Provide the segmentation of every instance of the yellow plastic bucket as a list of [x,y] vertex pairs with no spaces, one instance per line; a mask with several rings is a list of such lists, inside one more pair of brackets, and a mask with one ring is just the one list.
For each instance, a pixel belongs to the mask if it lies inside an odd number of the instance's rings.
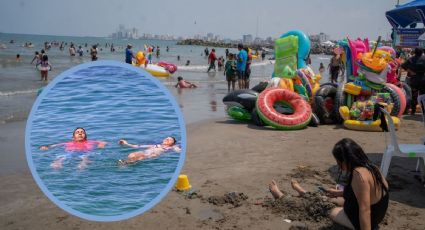
[[187,175],[182,174],[180,175],[179,176],[177,180],[176,187],[177,190],[187,190],[191,188],[192,187],[189,182]]

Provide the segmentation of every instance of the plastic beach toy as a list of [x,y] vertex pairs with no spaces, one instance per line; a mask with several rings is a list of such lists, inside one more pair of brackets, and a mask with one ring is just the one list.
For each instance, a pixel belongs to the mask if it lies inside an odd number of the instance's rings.
[[179,176],[177,180],[176,187],[177,190],[187,190],[191,188],[192,187],[189,182],[187,175],[182,174],[180,175]]

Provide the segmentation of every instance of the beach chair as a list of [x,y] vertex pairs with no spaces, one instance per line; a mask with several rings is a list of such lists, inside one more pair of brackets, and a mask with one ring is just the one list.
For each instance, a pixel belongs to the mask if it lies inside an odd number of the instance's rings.
[[[394,123],[389,112],[381,108],[381,112],[385,115],[386,120],[388,123],[388,127],[390,139],[388,144],[386,145],[386,149],[383,155],[380,168],[385,178],[387,176],[390,164],[393,156],[406,157],[418,157],[422,158],[425,163],[425,145],[421,144],[398,144]],[[423,169],[421,175],[423,180]]]

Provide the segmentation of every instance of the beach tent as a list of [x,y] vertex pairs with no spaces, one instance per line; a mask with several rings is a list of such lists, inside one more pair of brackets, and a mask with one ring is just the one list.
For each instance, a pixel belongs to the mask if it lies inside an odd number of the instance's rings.
[[414,0],[414,1],[401,5],[398,6],[394,9],[386,12],[386,16],[390,23],[394,28],[404,28],[413,24],[414,23],[421,23],[425,24],[425,0]]

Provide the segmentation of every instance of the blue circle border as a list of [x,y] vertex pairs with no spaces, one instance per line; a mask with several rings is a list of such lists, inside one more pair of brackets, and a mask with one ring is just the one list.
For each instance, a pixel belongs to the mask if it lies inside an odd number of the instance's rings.
[[[186,129],[183,115],[173,95],[169,91],[161,82],[146,71],[140,68],[124,63],[116,61],[95,61],[93,62],[85,63],[71,68],[63,72],[45,87],[42,92],[37,98],[33,105],[27,121],[25,132],[25,149],[28,165],[35,181],[44,194],[54,203],[62,209],[71,214],[90,221],[108,222],[125,220],[142,214],[157,205],[168,193],[173,187],[183,166],[186,155],[186,143],[187,145]],[[161,89],[172,104],[178,117],[181,135],[181,152],[177,167],[169,182],[163,190],[155,198],[145,205],[138,209],[125,214],[113,216],[99,216],[82,213],[64,204],[51,193],[44,184],[36,171],[32,157],[30,141],[33,119],[43,98],[54,86],[64,78],[80,70],[97,66],[114,66],[129,69],[139,73],[148,78],[153,82]]]

